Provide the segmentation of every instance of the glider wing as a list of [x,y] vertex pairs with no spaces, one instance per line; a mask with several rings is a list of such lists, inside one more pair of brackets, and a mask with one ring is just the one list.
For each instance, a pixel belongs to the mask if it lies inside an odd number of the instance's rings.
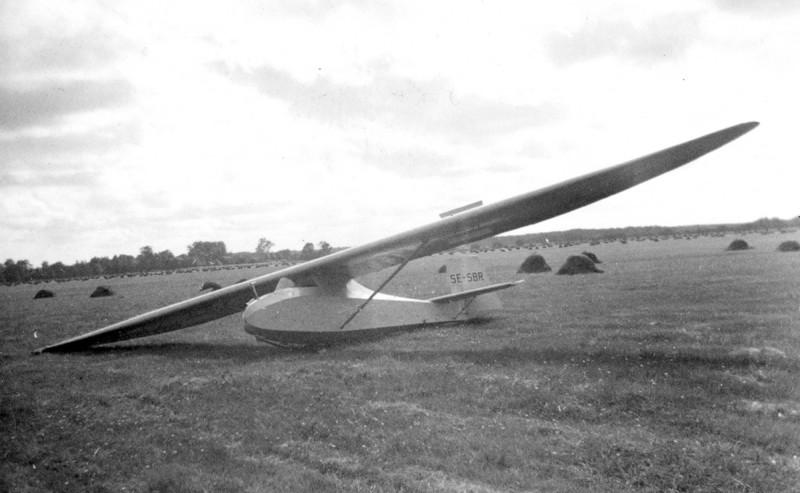
[[260,294],[272,292],[281,278],[289,278],[298,285],[318,285],[335,280],[345,280],[433,254],[552,218],[598,201],[675,169],[724,145],[755,128],[759,123],[751,122],[733,126],[628,162],[495,203],[481,206],[418,228],[255,278],[251,280],[149,312],[40,349],[35,352],[72,351],[96,345],[152,335],[194,326],[243,311],[253,295],[253,285]]

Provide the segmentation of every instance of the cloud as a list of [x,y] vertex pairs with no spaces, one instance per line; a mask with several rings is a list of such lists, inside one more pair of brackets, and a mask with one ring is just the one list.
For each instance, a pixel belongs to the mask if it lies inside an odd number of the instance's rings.
[[589,21],[581,29],[569,34],[551,34],[547,43],[548,56],[555,63],[561,66],[590,61],[602,57],[611,56],[641,64],[649,64],[679,58],[685,55],[690,46],[697,40],[701,33],[698,15],[691,13],[675,13],[653,18],[643,24],[637,25],[630,21],[601,19]]
[[62,74],[79,70],[85,73],[109,66],[133,45],[121,34],[120,19],[114,7],[90,2],[79,2],[63,3],[57,7],[48,2],[32,1],[26,2],[0,2],[0,74],[6,77],[22,75],[29,76]]
[[447,177],[464,173],[457,165],[457,161],[451,156],[429,151],[405,147],[396,147],[392,148],[386,145],[365,143],[360,155],[364,162],[378,169],[406,178],[429,177]]
[[286,14],[292,16],[301,17],[318,21],[331,16],[339,12],[347,7],[352,7],[356,9],[366,11],[371,13],[389,16],[396,9],[391,3],[384,1],[358,0],[299,0],[301,1],[283,2],[275,3],[269,7],[280,14]]
[[716,0],[715,4],[724,10],[750,15],[753,14],[757,15],[772,16],[785,15],[793,12],[800,11],[800,4],[795,0],[761,0],[757,1],[747,0]]
[[78,187],[90,189],[98,185],[98,180],[96,174],[84,171],[72,172],[56,172],[48,170],[42,170],[33,174],[13,171],[4,173],[0,173],[0,189],[5,189],[13,187],[20,187],[29,190],[42,187]]
[[64,129],[49,129],[44,133],[23,130],[0,136],[0,163],[9,164],[14,163],[15,167],[23,166],[27,163],[34,165],[46,162],[51,164],[61,162],[85,162],[90,159],[105,155],[118,149],[122,146],[138,144],[142,138],[141,121],[134,119],[121,119],[111,124],[90,126],[92,128]]
[[455,88],[444,79],[417,80],[391,74],[385,69],[378,70],[367,84],[358,85],[338,83],[323,75],[307,83],[271,66],[262,66],[252,71],[236,68],[232,70],[222,64],[214,64],[213,70],[241,83],[251,84],[262,93],[287,103],[295,114],[330,124],[350,125],[355,121],[365,121],[397,129],[401,128],[423,135],[435,134],[455,142],[469,142],[484,141],[511,131],[548,124],[561,119],[561,113],[557,105],[550,103],[535,105],[524,103],[517,104],[487,99],[474,95],[459,96]]
[[43,72],[49,73],[79,69],[94,69],[110,65],[119,55],[118,39],[100,32],[83,31],[74,35],[66,36],[30,36],[20,39],[0,38],[0,62],[5,68],[6,74],[15,73],[35,74]]
[[64,117],[74,114],[127,105],[134,101],[134,86],[126,79],[106,79],[102,80],[54,81],[29,90],[10,89],[0,86],[0,130],[14,130],[28,127],[49,125]]

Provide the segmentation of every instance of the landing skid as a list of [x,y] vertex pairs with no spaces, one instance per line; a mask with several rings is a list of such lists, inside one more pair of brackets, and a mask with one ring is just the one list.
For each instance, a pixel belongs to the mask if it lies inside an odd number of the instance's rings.
[[277,341],[256,337],[256,340],[261,343],[263,343],[276,348],[283,349],[301,351],[317,351],[319,347],[308,344],[298,344],[284,343]]
[[[481,318],[444,321],[439,322],[391,327],[375,328],[354,332],[344,333],[338,332],[339,337],[325,338],[318,331],[314,331],[303,334],[292,331],[271,334],[283,338],[297,338],[308,341],[313,340],[317,342],[290,342],[272,339],[262,336],[265,332],[251,326],[245,330],[254,336],[257,341],[276,348],[297,351],[319,352],[326,349],[353,343],[360,343],[374,341],[422,329],[432,329],[448,327],[462,324],[469,325],[485,323],[492,319],[486,317]],[[319,341],[323,338],[324,342]]]

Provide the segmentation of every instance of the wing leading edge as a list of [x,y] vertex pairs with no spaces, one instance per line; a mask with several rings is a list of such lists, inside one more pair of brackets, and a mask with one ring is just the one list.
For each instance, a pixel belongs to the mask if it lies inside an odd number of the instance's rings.
[[35,353],[78,350],[97,345],[163,333],[193,326],[243,311],[252,296],[251,283],[262,295],[273,291],[279,280],[285,277],[299,283],[318,283],[322,280],[336,278],[352,278],[446,250],[549,219],[601,200],[684,165],[730,142],[758,126],[756,121],[733,126],[636,159],[551,186],[467,211],[418,228],[255,278],[251,280],[155,310],[37,350]]

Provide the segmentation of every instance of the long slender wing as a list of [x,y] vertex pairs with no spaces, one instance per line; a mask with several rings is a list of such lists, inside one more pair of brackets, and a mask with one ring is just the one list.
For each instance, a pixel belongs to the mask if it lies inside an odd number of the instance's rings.
[[418,228],[255,278],[249,282],[235,285],[181,302],[42,348],[36,352],[66,351],[172,331],[200,324],[242,311],[252,296],[251,283],[263,294],[274,290],[280,278],[286,277],[298,283],[323,282],[327,279],[352,278],[402,263],[407,260],[426,256],[552,218],[595,202],[675,169],[728,143],[756,127],[757,121],[733,126],[634,160],[492,204],[482,206]]

